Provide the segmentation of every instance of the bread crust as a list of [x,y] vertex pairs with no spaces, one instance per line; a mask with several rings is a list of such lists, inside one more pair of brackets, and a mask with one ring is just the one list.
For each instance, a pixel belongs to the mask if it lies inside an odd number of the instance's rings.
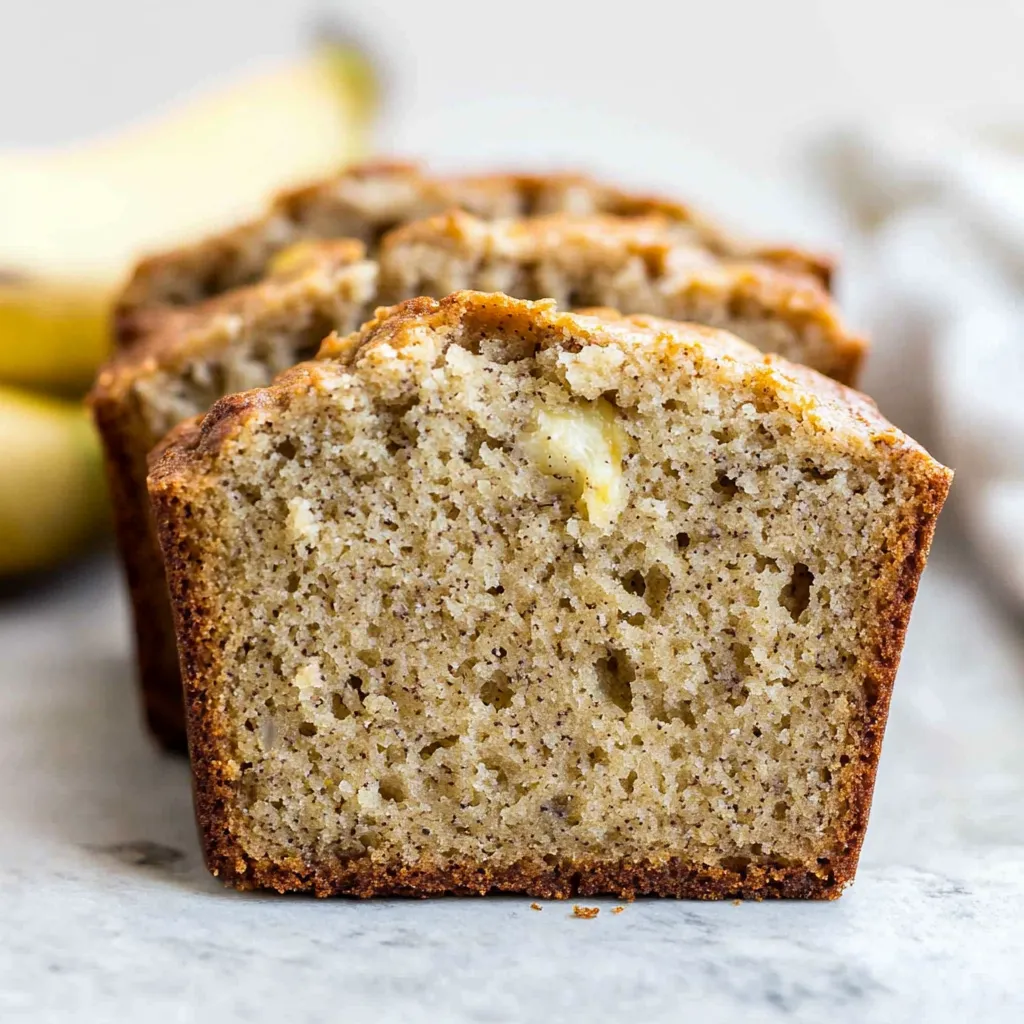
[[[600,319],[557,312],[550,302],[525,303],[501,295],[459,292],[443,300],[414,299],[379,313],[344,346],[325,347],[324,362],[301,365],[270,387],[222,399],[205,418],[182,426],[152,467],[149,485],[164,554],[176,618],[184,677],[197,815],[207,866],[232,887],[314,892],[318,896],[428,895],[442,893],[516,892],[546,898],[609,894],[624,898],[645,894],[697,898],[835,898],[854,876],[866,828],[891,694],[913,601],[952,473],[884,419],[868,399],[809,370],[769,357],[723,333],[642,317]],[[358,371],[359,363],[384,347],[393,354],[422,339],[424,328],[444,329],[461,344],[478,332],[509,331],[538,347],[629,340],[634,344],[669,341],[705,356],[709,374],[722,360],[740,362],[767,398],[793,404],[805,417],[819,417],[824,445],[841,429],[900,462],[900,471],[913,482],[915,498],[903,508],[884,539],[892,558],[870,592],[873,628],[860,666],[865,689],[857,762],[844,776],[847,814],[834,840],[834,854],[813,864],[700,867],[677,858],[615,863],[581,859],[554,865],[528,861],[497,870],[485,863],[420,864],[414,867],[375,864],[368,859],[312,863],[297,857],[278,863],[249,857],[232,829],[233,792],[225,727],[207,709],[208,690],[218,679],[217,600],[200,570],[202,539],[189,497],[217,456],[254,416],[287,406],[293,394],[323,387],[335,375]]]
[[92,413],[103,443],[107,479],[110,490],[116,540],[129,593],[133,624],[138,676],[145,718],[150,731],[164,749],[183,753],[187,748],[173,616],[167,601],[166,579],[153,521],[148,506],[139,500],[139,489],[145,485],[146,467],[144,461],[140,464],[138,438],[144,429],[133,401],[113,401],[106,395],[97,395],[92,402]]
[[695,238],[718,255],[744,256],[815,277],[828,289],[834,269],[831,258],[795,247],[751,243],[730,235],[691,208],[674,201],[626,192],[577,173],[545,174],[502,173],[444,178],[429,175],[413,163],[377,162],[352,167],[331,178],[279,194],[262,217],[201,242],[152,256],[138,263],[114,305],[113,330],[117,346],[127,345],[146,332],[145,310],[155,306],[190,304],[233,287],[254,282],[262,275],[269,259],[280,249],[302,239],[349,236],[375,247],[382,235],[396,224],[457,208],[491,219],[567,210],[571,212],[601,212],[619,216],[657,215],[676,227],[680,237]]

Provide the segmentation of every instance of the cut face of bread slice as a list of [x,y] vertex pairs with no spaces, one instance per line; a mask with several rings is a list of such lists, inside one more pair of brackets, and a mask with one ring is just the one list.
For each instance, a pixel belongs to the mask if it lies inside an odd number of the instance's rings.
[[580,175],[564,174],[538,175],[517,174],[446,178],[430,177],[413,165],[380,163],[348,169],[337,177],[279,196],[263,218],[195,245],[152,257],[139,264],[118,301],[115,316],[115,333],[121,345],[136,339],[142,330],[136,311],[153,306],[191,304],[261,278],[275,253],[301,240],[346,237],[362,240],[373,249],[384,233],[396,225],[458,207],[487,219],[565,212],[575,214],[607,213],[618,216],[659,215],[672,226],[676,239],[699,245],[718,255],[745,256],[816,277],[828,286],[832,263],[825,257],[793,248],[757,245],[729,235],[693,210],[676,202],[630,194]]
[[354,241],[301,241],[277,252],[269,262],[265,283],[233,291],[186,310],[150,308],[136,314],[143,337],[121,353],[101,375],[91,400],[107,453],[120,547],[131,591],[144,700],[151,728],[163,744],[183,749],[185,741],[179,670],[158,546],[151,525],[145,482],[147,454],[173,425],[206,409],[223,394],[269,383],[277,372],[311,353],[317,334],[352,331],[379,304],[422,294],[441,296],[462,287],[505,288],[525,298],[556,297],[565,301],[618,305],[626,312],[649,312],[692,317],[732,329],[757,344],[778,349],[846,381],[853,377],[865,346],[841,325],[828,294],[808,278],[761,265],[721,261],[707,250],[678,242],[674,226],[663,218],[557,215],[491,224],[467,214],[455,214],[397,230],[382,244],[378,264],[365,260],[362,245]]
[[439,302],[420,298],[381,312],[332,358],[297,367],[270,388],[223,399],[201,424],[181,428],[149,478],[179,628],[198,813],[209,867],[231,886],[355,894],[513,891],[548,897],[574,894],[834,897],[852,877],[864,833],[889,698],[912,602],[950,474],[857,394],[715,331],[652,319],[579,316],[499,295],[462,292]]
[[601,306],[726,328],[757,347],[811,367],[843,383],[854,384],[867,346],[841,324],[837,311],[815,279],[780,269],[776,264],[720,256],[703,246],[680,242],[664,218],[556,215],[489,221],[458,211],[399,227],[384,238],[380,255],[382,301],[394,302],[416,295],[442,296],[461,289],[489,290],[529,299],[550,297],[566,308]]

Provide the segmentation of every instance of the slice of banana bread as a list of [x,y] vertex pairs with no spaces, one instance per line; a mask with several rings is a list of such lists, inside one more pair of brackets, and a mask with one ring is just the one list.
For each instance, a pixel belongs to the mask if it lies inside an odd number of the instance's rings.
[[175,423],[206,410],[221,395],[270,382],[277,372],[315,350],[317,333],[348,332],[366,319],[379,302],[393,302],[419,294],[441,296],[462,287],[513,290],[522,297],[617,305],[625,312],[670,313],[724,326],[750,341],[779,350],[848,382],[854,378],[865,345],[844,328],[827,293],[811,279],[767,265],[726,262],[703,249],[678,241],[674,227],[662,218],[556,215],[491,224],[465,213],[431,219],[386,237],[376,264],[365,261],[359,242],[300,241],[272,256],[267,283],[236,290],[186,310],[150,308],[138,314],[144,337],[120,353],[100,377],[91,399],[107,454],[121,552],[131,593],[144,702],[151,729],[165,746],[184,748],[185,734],[179,670],[159,550],[151,522],[145,484],[146,455]]
[[488,219],[562,212],[577,214],[608,213],[618,216],[659,215],[671,224],[676,239],[698,244],[719,255],[749,257],[812,275],[828,286],[833,266],[827,257],[791,247],[757,245],[727,233],[690,208],[671,201],[627,193],[584,176],[572,174],[496,174],[448,178],[429,176],[413,164],[377,163],[350,168],[335,177],[277,197],[264,217],[201,243],[160,254],[139,264],[117,302],[114,320],[116,338],[121,345],[136,339],[144,328],[138,311],[151,306],[193,304],[232,288],[258,281],[275,253],[303,239],[350,237],[365,241],[373,251],[381,236],[393,226],[458,207]]
[[149,477],[182,649],[198,818],[209,868],[232,886],[356,894],[515,891],[547,898],[583,894],[832,898],[852,878],[866,824],[890,693],[917,584],[951,475],[857,394],[805,368],[762,354],[726,333],[654,319],[581,316],[495,294],[461,292],[439,302],[422,298],[380,312],[359,332],[263,389],[222,399],[201,424],[180,428]]
[[784,270],[771,263],[724,257],[701,245],[681,243],[662,217],[575,216],[562,214],[490,221],[456,210],[395,229],[384,237],[380,252],[382,301],[393,302],[419,295],[438,297],[460,289],[489,290],[527,299],[552,298],[563,307],[605,306],[627,313],[642,313],[726,328],[757,347],[811,367],[845,384],[855,384],[867,346],[841,323],[838,312],[816,279]]
[[146,334],[136,345],[119,353],[101,372],[89,400],[103,442],[118,545],[131,600],[140,683],[147,722],[162,746],[185,750],[185,732],[177,651],[160,551],[146,495],[147,455],[171,428],[187,418],[206,411],[222,395],[269,383],[277,373],[316,353],[324,336],[332,330],[353,330],[363,322],[376,294],[377,265],[366,259],[363,245],[355,241],[324,243],[309,251],[294,250],[261,285],[232,292],[192,308],[147,313]]

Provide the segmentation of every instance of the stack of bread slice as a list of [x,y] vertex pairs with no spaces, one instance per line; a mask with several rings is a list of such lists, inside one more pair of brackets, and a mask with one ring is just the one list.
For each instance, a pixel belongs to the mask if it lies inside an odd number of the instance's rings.
[[107,453],[122,556],[132,596],[141,684],[151,729],[167,747],[190,745],[200,826],[210,869],[233,885],[361,894],[509,890],[537,895],[834,896],[855,873],[902,636],[950,475],[852,389],[867,346],[845,327],[829,294],[830,262],[799,249],[742,242],[679,204],[637,197],[575,175],[436,179],[405,165],[376,165],[279,198],[260,222],[142,263],[124,292],[116,320],[120,352],[100,375],[91,400]]

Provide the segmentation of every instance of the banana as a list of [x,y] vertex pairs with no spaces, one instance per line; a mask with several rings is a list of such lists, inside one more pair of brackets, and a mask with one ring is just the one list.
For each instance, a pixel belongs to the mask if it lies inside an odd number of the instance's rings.
[[84,548],[104,527],[107,517],[106,491],[99,442],[85,409],[81,404],[0,386],[0,577],[48,568]]
[[111,297],[109,289],[76,284],[64,284],[28,278],[22,282],[0,280],[0,380],[16,384],[41,385],[51,390],[67,393],[85,390],[110,348],[108,319]]
[[260,212],[269,192],[329,173],[364,153],[375,96],[372,67],[356,49],[342,44],[325,44],[308,58],[238,81],[217,93],[202,95],[153,123],[83,147],[61,151],[0,153],[0,381],[72,392],[85,389],[108,350],[108,316],[112,299],[132,263],[145,252],[166,248],[221,229]]

